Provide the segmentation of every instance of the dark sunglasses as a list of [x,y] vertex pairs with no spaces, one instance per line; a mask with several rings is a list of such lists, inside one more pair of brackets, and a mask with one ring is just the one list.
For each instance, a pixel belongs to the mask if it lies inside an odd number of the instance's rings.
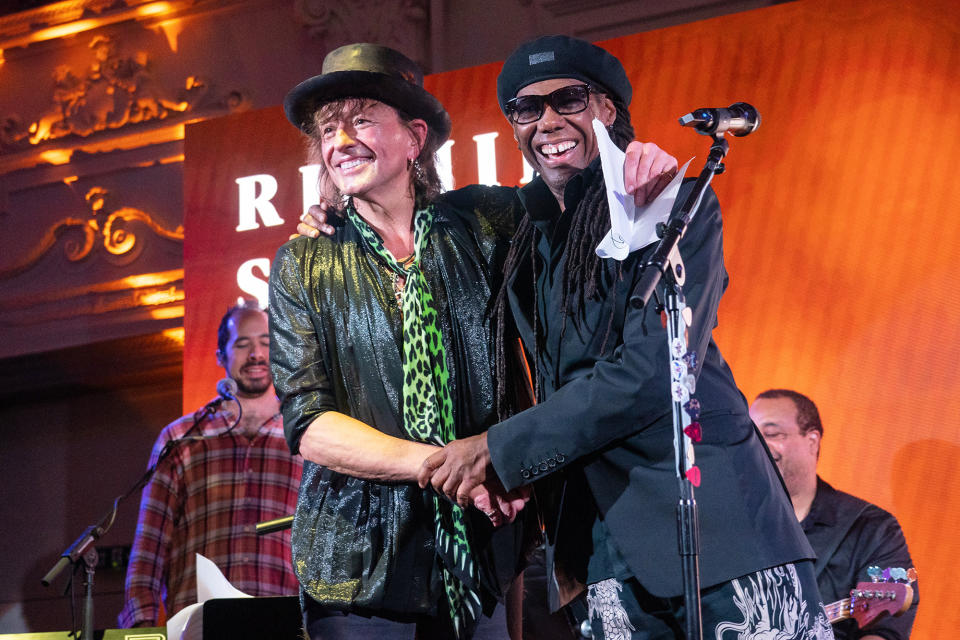
[[547,103],[559,115],[570,115],[582,112],[586,109],[589,103],[589,95],[592,90],[587,84],[563,87],[545,95],[527,95],[513,98],[506,103],[507,112],[514,123],[519,124],[528,124],[538,120],[543,116]]

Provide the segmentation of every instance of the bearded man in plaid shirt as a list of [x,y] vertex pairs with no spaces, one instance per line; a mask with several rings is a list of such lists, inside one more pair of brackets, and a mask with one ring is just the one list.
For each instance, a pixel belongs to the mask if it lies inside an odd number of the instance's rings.
[[[257,536],[255,523],[288,515],[295,509],[302,468],[302,458],[291,456],[284,437],[281,416],[269,369],[269,335],[267,315],[257,306],[247,303],[230,308],[222,319],[218,334],[217,361],[237,384],[236,400],[223,403],[217,411],[187,415],[164,428],[154,445],[149,465],[155,465],[168,442],[182,438],[159,463],[155,473],[143,491],[139,518],[126,579],[126,604],[119,616],[119,627],[154,626],[196,600],[196,552],[213,561],[235,587],[253,596],[297,595],[299,587],[291,566],[290,531]],[[188,433],[196,415],[204,415],[197,427]],[[242,409],[242,417],[236,425],[238,412],[236,402]]]

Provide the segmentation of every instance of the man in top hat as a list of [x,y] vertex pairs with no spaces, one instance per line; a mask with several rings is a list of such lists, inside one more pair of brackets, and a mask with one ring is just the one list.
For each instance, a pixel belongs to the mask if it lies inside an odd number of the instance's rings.
[[[721,640],[746,637],[833,638],[813,578],[811,550],[797,524],[786,491],[767,450],[749,417],[746,403],[711,336],[727,278],[723,263],[721,218],[716,196],[708,190],[678,247],[686,265],[685,297],[693,312],[689,330],[690,368],[697,385],[671,387],[670,350],[659,312],[652,304],[637,310],[628,303],[654,245],[633,252],[623,261],[599,258],[595,249],[611,225],[592,121],[599,120],[621,149],[634,137],[628,110],[632,89],[621,63],[605,50],[578,39],[553,35],[522,44],[506,61],[498,79],[498,100],[526,159],[540,175],[516,193],[517,205],[524,214],[506,259],[503,290],[497,300],[498,340],[505,343],[519,333],[533,369],[538,405],[501,420],[481,435],[456,440],[426,460],[419,477],[453,499],[464,499],[474,487],[495,477],[508,490],[534,485],[546,529],[552,605],[561,606],[585,596],[587,624],[593,638],[683,638],[684,609],[676,514],[678,495],[671,417],[672,393],[687,394],[685,408],[702,428],[702,440],[694,447],[703,482],[696,491],[700,520],[700,576],[704,636]],[[686,181],[676,201],[682,203],[693,185]]]
[[279,248],[270,277],[271,361],[289,447],[304,457],[303,479],[293,526],[293,561],[301,586],[306,627],[311,638],[352,638],[399,632],[423,638],[470,638],[485,612],[489,616],[518,571],[521,528],[505,526],[524,503],[523,495],[508,496],[494,481],[470,494],[481,510],[455,504],[417,485],[416,477],[423,460],[453,438],[478,434],[494,422],[489,325],[481,322],[515,223],[510,206],[468,198],[442,199],[434,152],[450,133],[450,121],[441,104],[421,87],[422,75],[414,63],[397,51],[371,43],[341,46],[326,57],[321,74],[299,84],[285,99],[287,118],[307,135],[310,153],[321,169],[320,190],[341,212],[329,236],[295,238]]

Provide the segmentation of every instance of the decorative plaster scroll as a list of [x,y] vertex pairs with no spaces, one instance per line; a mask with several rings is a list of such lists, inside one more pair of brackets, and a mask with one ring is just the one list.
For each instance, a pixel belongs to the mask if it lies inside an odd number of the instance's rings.
[[298,21],[306,28],[309,36],[319,41],[328,50],[353,42],[374,42],[397,48],[419,63],[424,64],[428,50],[429,0],[355,0],[351,2],[333,2],[329,0],[295,0],[294,7]]
[[28,269],[43,257],[57,242],[61,235],[71,229],[80,230],[81,239],[69,238],[64,243],[64,252],[68,260],[75,262],[86,258],[95,248],[99,239],[106,251],[117,257],[132,252],[139,238],[125,227],[126,223],[141,222],[158,236],[182,243],[184,236],[183,226],[179,226],[171,231],[158,224],[149,213],[130,207],[122,207],[109,214],[101,226],[99,220],[103,219],[102,211],[108,191],[100,187],[93,187],[84,197],[91,208],[91,217],[87,219],[67,217],[52,225],[26,256],[10,267],[0,268],[0,281],[8,279]]
[[145,52],[138,52],[131,56],[120,55],[115,39],[96,35],[89,44],[94,60],[88,69],[80,73],[65,64],[53,70],[53,106],[37,120],[25,124],[17,114],[8,114],[0,123],[0,151],[20,150],[69,136],[87,137],[97,132],[142,122],[162,119],[201,107],[219,106],[231,112],[243,108],[247,102],[244,96],[235,91],[219,99],[212,97],[208,82],[193,76],[187,78],[184,90],[175,96],[158,85],[153,76],[151,60]]

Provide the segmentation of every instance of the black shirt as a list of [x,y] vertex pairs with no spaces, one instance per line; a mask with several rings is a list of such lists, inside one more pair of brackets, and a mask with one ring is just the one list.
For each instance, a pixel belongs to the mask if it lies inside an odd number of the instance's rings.
[[[903,533],[895,517],[879,507],[836,489],[818,477],[816,494],[808,514],[800,524],[818,556],[816,564],[818,586],[825,604],[846,598],[857,583],[871,581],[866,569],[871,566],[878,566],[882,569],[897,567],[908,569],[913,566]],[[864,635],[876,635],[891,640],[904,640],[909,638],[916,612],[918,596],[916,583],[914,584],[914,603],[902,616],[894,617],[885,615],[863,630],[858,629],[856,621],[851,619],[844,620],[834,625],[836,640],[854,640]]]

